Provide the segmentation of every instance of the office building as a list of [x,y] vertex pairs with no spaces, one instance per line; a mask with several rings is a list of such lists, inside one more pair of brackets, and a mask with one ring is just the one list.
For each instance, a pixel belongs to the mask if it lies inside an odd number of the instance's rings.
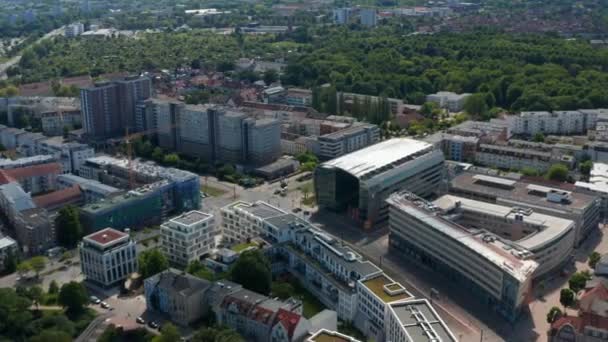
[[289,88],[285,97],[285,102],[287,105],[301,107],[310,107],[312,104],[312,91],[308,89],[294,88]]
[[403,100],[395,98],[385,98],[377,96],[372,96],[363,94],[342,92],[338,92],[337,97],[337,104],[339,112],[346,111],[352,113],[354,108],[353,108],[355,103],[363,104],[368,102],[374,105],[382,104],[381,101],[387,101],[390,113],[394,115],[402,114],[405,107]]
[[360,17],[361,25],[364,26],[369,27],[373,27],[377,26],[377,16],[376,9],[374,8],[362,8],[360,11]]
[[393,303],[388,306],[389,310],[386,321],[387,329],[386,341],[430,341],[457,342],[458,340],[445,323],[426,299],[415,299],[402,302]]
[[533,275],[539,264],[531,259],[532,253],[496,235],[482,229],[471,229],[455,223],[446,217],[439,207],[410,193],[403,192],[392,195],[387,201],[390,206],[389,233],[389,247],[419,260],[426,260],[427,264],[458,282],[463,288],[475,293],[476,298],[501,314],[510,321],[515,321],[526,303],[526,297],[530,294]]
[[443,212],[451,215],[450,220],[455,223],[474,229],[484,229],[500,237],[511,241],[518,246],[533,253],[531,259],[536,261],[539,265],[533,277],[539,277],[561,268],[569,261],[573,252],[576,228],[573,221],[535,212],[533,209],[516,206],[509,206],[492,204],[451,195],[444,195],[432,203]]
[[82,117],[80,109],[72,108],[64,109],[44,112],[40,114],[40,117],[43,133],[50,136],[63,135],[65,129],[71,130],[80,127],[82,124]]
[[84,25],[79,22],[75,22],[77,23],[70,24],[66,26],[64,32],[66,37],[68,38],[72,38],[78,36],[84,32]]
[[212,285],[212,283],[204,279],[199,278],[175,269],[169,269],[144,280],[144,290],[148,309],[155,311],[167,316],[174,322],[180,325],[187,325],[195,322],[201,319],[208,311],[208,306],[205,305],[207,291]]
[[126,127],[135,130],[135,114],[138,101],[144,100],[150,97],[152,92],[150,79],[146,77],[140,77],[136,76],[109,82],[97,83],[94,87],[86,88],[80,90],[81,109],[83,120],[83,127],[87,135],[95,139],[104,139],[119,136],[124,136]]
[[333,15],[334,23],[338,24],[339,25],[344,25],[349,23],[352,10],[351,8],[338,8],[333,10]]
[[521,180],[517,181],[503,178],[465,172],[452,179],[449,188],[449,192],[455,195],[463,197],[511,207],[520,207],[526,209],[531,209],[535,212],[574,221],[576,226],[575,245],[576,247],[592,232],[597,229],[600,218],[601,204],[601,199],[594,195],[577,192],[572,188],[552,183],[544,183]]
[[575,183],[576,191],[589,194],[593,196],[597,196],[601,198],[601,206],[600,210],[602,218],[608,217],[608,164],[602,163],[594,163],[590,173],[588,182],[578,181]]
[[202,257],[209,254],[215,247],[215,224],[213,215],[204,213],[199,211],[190,211],[172,219],[166,222],[161,225],[161,249],[171,263],[185,267],[194,261],[201,261]]
[[526,168],[530,168],[541,172],[545,172],[556,162],[552,157],[551,152],[538,151],[532,149],[500,145],[480,144],[478,150],[475,155],[475,162],[484,166],[505,169],[513,169],[520,170]]
[[124,280],[132,273],[137,271],[136,242],[132,240],[127,232],[122,232],[111,228],[107,228],[85,236],[79,246],[82,273],[85,275],[86,279],[104,287],[109,287],[118,283]]
[[117,188],[107,185],[95,180],[85,178],[71,174],[66,174],[57,176],[57,186],[62,189],[73,188],[71,187],[77,186],[83,194],[85,203],[92,203],[117,195],[124,191]]
[[278,159],[281,154],[281,122],[275,119],[248,117],[245,113],[222,107],[184,105],[183,103],[154,100],[150,100],[146,111],[150,113],[140,115],[155,121],[159,145],[164,148],[208,160],[213,160],[225,162],[258,165],[268,164]]
[[7,236],[0,237],[0,270],[4,271],[6,266],[6,261],[8,257],[12,257],[16,259],[19,253],[19,249],[16,241],[11,238]]
[[463,136],[439,133],[441,134],[441,139],[440,146],[444,154],[446,159],[461,162],[474,162],[476,158],[476,154],[479,144],[479,138],[472,136]]
[[319,157],[323,159],[333,159],[341,156],[361,149],[374,144],[380,140],[380,130],[376,125],[364,123],[357,123],[345,129],[323,135],[317,138],[319,145]]
[[464,106],[466,100],[471,94],[466,93],[460,94],[453,93],[453,92],[442,91],[434,94],[427,95],[426,100],[428,102],[433,102],[437,104],[441,108],[447,109],[451,112],[459,112],[463,110]]
[[126,189],[130,186],[129,175],[133,174],[134,189],[118,196],[113,196],[106,200],[89,204],[81,208],[81,217],[88,228],[96,230],[109,226],[116,228],[139,227],[150,225],[159,225],[167,219],[170,215],[200,209],[200,179],[198,175],[183,170],[162,167],[150,162],[133,161],[130,168],[127,159],[119,159],[107,156],[100,156],[86,160],[80,170],[80,176],[91,179],[98,180],[105,184],[118,184]]
[[327,162],[320,165],[314,172],[316,201],[320,208],[340,212],[347,212],[349,216],[369,227],[380,224],[386,224],[388,217],[388,207],[385,200],[393,192],[406,189],[422,196],[430,196],[437,191],[443,179],[444,169],[443,165],[444,159],[442,152],[434,149],[432,145],[420,141],[404,138],[396,138],[387,140]]
[[510,130],[515,134],[533,136],[538,133],[547,134],[563,135],[584,134],[589,130],[595,128],[598,117],[598,112],[594,110],[582,110],[580,111],[531,112],[523,112],[518,115],[507,116],[507,120],[510,126]]

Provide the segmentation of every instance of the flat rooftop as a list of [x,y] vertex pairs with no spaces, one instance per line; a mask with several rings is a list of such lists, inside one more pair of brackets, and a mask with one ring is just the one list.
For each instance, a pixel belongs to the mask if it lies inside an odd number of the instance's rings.
[[213,215],[205,213],[198,211],[191,211],[186,213],[185,213],[175,218],[171,219],[171,221],[179,224],[188,226],[197,223],[207,220],[213,217]]
[[99,231],[86,236],[82,239],[94,242],[100,245],[104,246],[109,245],[113,243],[123,239],[128,236],[128,234],[111,228],[106,228]]
[[[553,216],[537,213],[533,211],[528,211],[523,214],[523,222],[528,225],[532,226],[536,231],[515,242],[525,249],[532,250],[536,250],[568,233],[570,231],[576,227],[573,221]],[[493,204],[451,195],[444,195],[432,203],[446,212],[455,208],[457,203],[459,203],[461,210],[478,213],[480,215],[490,215],[495,217],[500,220],[508,220],[515,222],[515,217],[519,212],[517,207],[512,207]]]
[[[482,175],[468,172],[464,172],[453,179],[450,184],[450,192],[455,193],[460,192],[478,194],[490,198],[499,198],[503,200],[510,201],[514,204],[529,207],[542,207],[562,211],[567,211],[571,209],[583,210],[594,203],[595,197],[591,195],[575,192],[571,192],[569,188],[567,189],[555,184],[546,184],[530,183],[522,180],[514,181],[499,177]],[[556,202],[548,200],[546,192],[552,190],[564,192],[568,192],[568,201]]]
[[394,138],[373,145],[321,164],[321,167],[341,169],[357,178],[361,178],[368,174],[381,169],[389,170],[407,161],[416,154],[432,151],[432,145],[424,142],[406,138]]
[[364,123],[356,123],[348,127],[335,132],[329,133],[318,138],[324,140],[340,140],[346,137],[359,134],[369,129],[372,129],[377,127],[376,125]]
[[238,209],[246,212],[261,219],[267,219],[273,217],[283,215],[288,213],[267,203],[260,201],[254,203],[250,203],[241,201],[228,205],[228,208],[234,210]]
[[[413,298],[414,296],[409,293],[405,289],[401,284],[397,283],[389,278],[383,274],[381,274],[370,279],[362,281],[361,282],[364,286],[386,303],[389,303]],[[387,287],[392,291],[396,291],[396,293],[392,294],[384,289]]]
[[396,193],[389,197],[387,201],[389,204],[424,223],[430,229],[434,229],[447,236],[472,252],[477,254],[496,266],[504,272],[509,274],[520,282],[524,282],[531,276],[539,265],[534,261],[524,259],[519,253],[521,249],[512,242],[505,240],[494,234],[483,231],[469,229],[452,221],[447,219],[440,215],[439,208],[435,205],[409,193]]
[[451,341],[456,342],[458,341],[445,323],[426,299],[418,299],[390,304],[390,309],[391,313],[399,322],[409,337],[408,341],[423,342],[427,341],[430,342],[440,341],[445,342]]

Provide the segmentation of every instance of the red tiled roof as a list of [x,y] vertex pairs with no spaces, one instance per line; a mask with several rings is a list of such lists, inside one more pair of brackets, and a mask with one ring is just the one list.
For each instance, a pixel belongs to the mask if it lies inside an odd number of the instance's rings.
[[608,290],[605,286],[603,282],[600,282],[598,285],[591,289],[587,291],[581,296],[581,300],[591,296],[595,297],[594,298],[594,300],[599,300],[608,301]]
[[0,184],[7,184],[13,182],[17,182],[15,181],[17,180],[10,176],[5,173],[5,170],[0,170]]
[[580,333],[587,326],[608,330],[608,317],[605,317],[594,314],[588,313],[584,313],[578,317],[574,316],[564,316],[560,318],[551,324],[551,329],[555,331],[559,330],[566,325],[572,325],[576,331]]
[[55,163],[48,163],[35,165],[19,168],[5,170],[1,170],[7,177],[12,178],[18,180],[38,176],[46,175],[54,173],[57,174],[61,173],[62,169],[61,164],[53,162]]
[[285,310],[281,308],[277,312],[276,321],[280,322],[286,329],[291,340],[291,338],[301,318],[299,314]]
[[263,324],[269,324],[270,320],[273,315],[273,311],[263,307],[257,306],[251,311],[250,315],[249,313],[249,318]]
[[127,235],[127,234],[112,228],[106,228],[94,233],[89,235],[84,238],[86,238],[101,244],[106,244],[121,238]]
[[46,194],[34,197],[32,199],[36,206],[48,209],[49,208],[53,208],[65,204],[80,200],[82,196],[82,192],[78,184],[71,187]]

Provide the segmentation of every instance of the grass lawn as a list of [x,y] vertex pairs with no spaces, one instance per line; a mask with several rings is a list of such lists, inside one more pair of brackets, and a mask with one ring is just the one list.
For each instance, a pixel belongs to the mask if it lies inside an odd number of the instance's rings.
[[231,247],[232,250],[238,253],[249,247],[256,246],[257,246],[257,244],[252,242],[247,243],[246,241],[245,243],[241,243]]
[[302,300],[303,304],[303,316],[306,318],[310,318],[325,309],[325,306],[315,297],[306,289],[297,282],[294,279],[291,283],[294,289],[294,297]]
[[201,190],[209,196],[216,197],[220,196],[226,193],[227,191],[225,190],[209,186],[210,185],[202,185],[201,188]]

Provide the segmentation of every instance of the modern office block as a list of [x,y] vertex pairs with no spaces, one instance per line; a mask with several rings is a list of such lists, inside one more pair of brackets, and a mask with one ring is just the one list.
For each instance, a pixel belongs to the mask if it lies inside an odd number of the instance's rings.
[[321,164],[314,172],[316,200],[320,208],[340,212],[347,212],[349,216],[363,223],[364,227],[369,227],[373,224],[386,224],[388,217],[388,207],[384,200],[393,192],[406,189],[422,196],[428,196],[435,193],[443,179],[444,170],[443,166],[444,158],[441,152],[428,143],[404,138],[397,138],[384,141],[379,143]]
[[136,243],[130,237],[128,233],[122,232],[111,228],[107,228],[86,236],[85,236],[79,246],[82,271],[88,281],[92,281],[102,286],[107,287],[114,285],[124,280],[133,272],[137,272],[137,266]]
[[166,222],[161,225],[161,249],[168,258],[169,262],[185,267],[193,261],[200,261],[203,256],[209,254],[215,247],[215,224],[213,215],[204,213],[199,211],[190,211],[172,219]]

